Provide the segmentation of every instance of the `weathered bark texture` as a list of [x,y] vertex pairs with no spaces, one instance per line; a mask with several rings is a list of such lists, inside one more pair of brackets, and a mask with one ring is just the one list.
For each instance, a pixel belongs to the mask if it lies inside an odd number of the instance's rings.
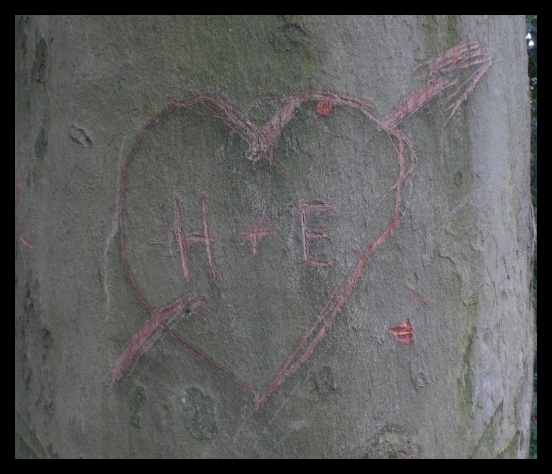
[[531,209],[529,189],[529,108],[523,16],[175,17],[110,17],[16,16],[15,23],[15,457],[213,457],[318,457],[401,458],[525,457],[528,449],[534,327],[531,299]]

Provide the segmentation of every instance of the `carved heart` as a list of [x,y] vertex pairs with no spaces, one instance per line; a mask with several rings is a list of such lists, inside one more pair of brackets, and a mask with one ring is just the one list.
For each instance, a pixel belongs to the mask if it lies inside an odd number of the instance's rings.
[[[278,386],[309,359],[349,299],[371,256],[385,243],[399,223],[403,185],[419,163],[410,140],[397,128],[401,122],[440,92],[459,83],[450,73],[477,65],[478,70],[456,88],[449,100],[455,99],[448,108],[454,113],[493,61],[482,43],[460,44],[427,62],[431,72],[428,82],[414,92],[383,118],[377,118],[371,103],[338,93],[305,91],[284,99],[261,128],[236,113],[220,98],[207,94],[172,103],[140,132],[123,168],[119,214],[122,257],[130,280],[150,318],[128,342],[123,355],[106,379],[113,384],[120,379],[130,363],[144,353],[163,330],[219,373],[255,395],[255,412]],[[334,187],[345,178],[352,189],[364,191],[353,196]],[[348,164],[362,160],[366,163],[366,173],[350,173]],[[305,293],[309,302],[322,301],[319,308],[308,308],[303,301]],[[365,209],[365,219],[355,220],[358,208]],[[279,367],[272,366],[275,353],[282,357]]]

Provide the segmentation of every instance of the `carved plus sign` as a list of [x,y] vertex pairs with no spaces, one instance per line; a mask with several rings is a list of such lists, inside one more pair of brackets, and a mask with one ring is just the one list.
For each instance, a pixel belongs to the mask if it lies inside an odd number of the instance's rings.
[[278,234],[274,230],[264,225],[261,219],[255,218],[253,225],[249,228],[245,230],[238,235],[235,240],[237,242],[241,242],[246,240],[250,241],[253,249],[253,253],[254,257],[257,253],[261,239],[267,237],[272,236]]

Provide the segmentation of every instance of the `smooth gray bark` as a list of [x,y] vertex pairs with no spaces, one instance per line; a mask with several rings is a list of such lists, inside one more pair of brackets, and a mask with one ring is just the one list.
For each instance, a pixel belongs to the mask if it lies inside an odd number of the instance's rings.
[[[113,17],[15,16],[15,457],[169,457],[198,458],[385,457],[461,458],[472,457],[525,457],[528,451],[534,326],[530,287],[532,245],[529,182],[529,105],[523,16],[435,16]],[[438,56],[460,44],[472,44],[466,56]],[[458,99],[456,112],[442,110]],[[441,63],[421,64],[437,56]],[[424,85],[423,95],[409,95]]]

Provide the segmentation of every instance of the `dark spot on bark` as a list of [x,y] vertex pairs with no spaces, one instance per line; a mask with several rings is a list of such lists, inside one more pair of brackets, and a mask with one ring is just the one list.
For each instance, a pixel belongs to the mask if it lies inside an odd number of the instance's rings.
[[46,132],[42,126],[37,137],[34,144],[35,156],[39,159],[43,159],[47,151],[48,143]]
[[26,288],[24,310],[27,316],[33,314],[34,314],[34,301],[30,284],[27,281]]
[[32,75],[33,79],[40,83],[45,83],[47,78],[47,72],[48,50],[47,44],[44,38],[40,38],[36,45],[36,49],[34,55],[35,61],[33,65],[32,71]]
[[25,31],[26,26],[29,20],[29,15],[18,15],[16,23],[16,47],[19,41],[19,43],[21,50],[21,55],[24,56],[27,54],[27,37]]
[[333,373],[330,367],[324,366],[315,374],[314,379],[315,386],[318,393],[321,397],[326,397],[330,395],[336,391],[336,387],[334,378]]
[[458,172],[454,174],[454,179],[453,177],[454,183],[457,187],[461,187],[463,182],[463,177],[461,172]]
[[84,128],[77,127],[73,125],[71,127],[70,136],[74,141],[80,145],[85,148],[91,148],[93,143],[92,139],[90,137]]
[[42,341],[43,347],[45,351],[50,350],[53,345],[53,339],[51,333],[49,329],[43,326],[42,331]]

